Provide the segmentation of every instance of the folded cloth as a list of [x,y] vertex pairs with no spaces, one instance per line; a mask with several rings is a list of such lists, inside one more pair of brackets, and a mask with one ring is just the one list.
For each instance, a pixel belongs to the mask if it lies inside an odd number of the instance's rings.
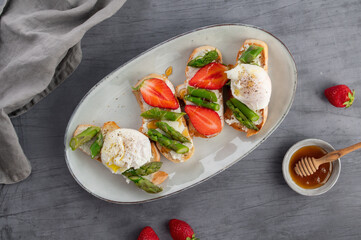
[[74,71],[81,61],[81,55],[80,40],[91,27],[111,16],[123,5],[126,0],[10,0],[0,0],[0,127],[0,183],[9,184],[20,181],[28,177],[31,171],[31,166],[23,152],[18,140],[15,130],[8,116],[17,116],[23,113],[48,94],[60,84]]

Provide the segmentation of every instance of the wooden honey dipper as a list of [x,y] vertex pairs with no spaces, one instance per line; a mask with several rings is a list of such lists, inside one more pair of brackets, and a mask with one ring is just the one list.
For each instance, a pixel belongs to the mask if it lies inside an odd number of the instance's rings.
[[316,159],[313,157],[304,157],[300,160],[297,163],[294,169],[297,175],[302,176],[309,176],[313,174],[318,170],[319,166],[325,163],[332,162],[345,155],[356,150],[361,148],[361,142],[359,143],[358,143],[340,150],[333,151],[320,158]]

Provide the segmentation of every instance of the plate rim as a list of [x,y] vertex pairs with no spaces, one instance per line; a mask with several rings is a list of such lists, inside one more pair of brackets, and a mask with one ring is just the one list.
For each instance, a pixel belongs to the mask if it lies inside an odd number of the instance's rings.
[[[124,63],[112,71],[104,77],[91,88],[82,98],[74,109],[68,121],[64,136],[64,155],[66,164],[70,173],[77,183],[86,191],[92,195],[97,198],[111,203],[128,205],[135,204],[139,204],[151,202],[172,196],[176,194],[189,189],[202,183],[219,174],[232,166],[237,163],[242,159],[252,152],[266,140],[278,127],[283,121],[289,112],[293,104],[295,96],[298,80],[298,72],[296,63],[294,58],[292,54],[286,45],[277,37],[271,33],[257,26],[247,24],[239,23],[224,23],[218,24],[209,25],[197,28],[177,35],[157,44],[154,46],[142,52]],[[74,174],[69,164],[69,160],[66,153],[67,145],[66,139],[69,128],[75,114],[80,106],[90,93],[94,91],[102,82],[106,80],[119,69],[125,66],[130,63],[134,60],[138,58],[152,50],[166,43],[191,33],[211,28],[223,27],[224,26],[240,26],[244,27],[253,28],[260,30],[270,35],[280,42],[287,51],[293,61],[295,78],[294,87],[292,90],[292,95],[290,103],[287,108],[285,112],[280,119],[269,131],[264,137],[261,141],[243,155],[236,160],[209,176],[199,181],[188,186],[171,193],[153,198],[144,200],[130,202],[120,201],[111,200],[98,195],[93,192],[84,186],[77,178]]]

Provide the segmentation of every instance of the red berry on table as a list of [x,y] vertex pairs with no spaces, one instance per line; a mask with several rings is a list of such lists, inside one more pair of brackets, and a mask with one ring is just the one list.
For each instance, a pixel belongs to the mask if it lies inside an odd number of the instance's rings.
[[196,238],[193,230],[190,226],[189,224],[184,221],[176,219],[171,219],[169,222],[169,227],[171,235],[173,239],[174,240],[198,240],[200,239]]
[[336,107],[343,108],[347,108],[351,106],[354,101],[355,90],[351,91],[349,87],[345,85],[337,85],[332,87],[325,89],[324,93],[326,97],[331,104]]
[[158,236],[156,234],[152,228],[148,226],[144,227],[146,228],[143,228],[139,236],[138,235],[138,240],[159,240]]

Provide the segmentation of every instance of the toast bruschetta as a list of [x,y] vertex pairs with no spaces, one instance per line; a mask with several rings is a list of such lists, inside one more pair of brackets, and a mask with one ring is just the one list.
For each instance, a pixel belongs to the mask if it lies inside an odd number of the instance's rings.
[[185,102],[185,110],[189,118],[189,129],[192,136],[207,138],[215,137],[222,131],[224,124],[224,116],[222,88],[227,81],[227,76],[225,72],[228,68],[222,64],[222,56],[220,51],[214,47],[210,46],[203,46],[195,49],[189,57],[185,71],[186,80],[184,84],[177,86],[177,96]]
[[243,44],[239,50],[237,56],[237,62],[233,69],[226,72],[229,79],[231,79],[230,83],[230,87],[228,91],[229,98],[226,103],[227,107],[225,113],[225,122],[238,131],[246,132],[246,136],[249,137],[258,133],[262,128],[267,120],[268,112],[268,105],[271,94],[271,81],[267,73],[268,69],[268,47],[266,43],[262,41],[253,39],[248,39]]
[[142,124],[139,130],[141,132],[148,136],[151,140],[155,141],[158,149],[162,155],[169,160],[176,163],[185,162],[193,155],[194,149],[193,141],[184,118],[185,113],[182,113],[177,99],[175,96],[175,91],[173,86],[169,79],[165,75],[155,74],[150,74],[142,79],[134,86],[133,91],[141,110]]
[[112,173],[121,174],[136,184],[141,189],[149,193],[157,193],[163,189],[157,185],[161,184],[168,176],[168,174],[159,170],[162,164],[160,161],[160,156],[158,151],[154,144],[147,139],[144,135],[136,130],[130,129],[121,129],[115,122],[111,121],[105,123],[101,128],[93,125],[82,124],[77,127],[69,144],[72,150],[79,149],[96,160],[103,163]]

